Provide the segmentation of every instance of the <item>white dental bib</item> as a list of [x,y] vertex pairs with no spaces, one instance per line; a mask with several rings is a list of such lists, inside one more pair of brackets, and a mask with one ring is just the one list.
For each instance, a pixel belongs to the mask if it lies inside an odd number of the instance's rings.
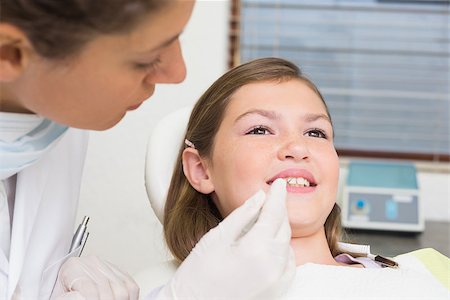
[[362,268],[322,265],[309,263],[298,267],[295,278],[290,288],[286,294],[282,299],[286,300],[295,299],[399,299],[449,299],[450,295],[450,291],[443,287],[415,257],[409,256],[400,256],[395,259],[400,265],[399,269],[385,268]]

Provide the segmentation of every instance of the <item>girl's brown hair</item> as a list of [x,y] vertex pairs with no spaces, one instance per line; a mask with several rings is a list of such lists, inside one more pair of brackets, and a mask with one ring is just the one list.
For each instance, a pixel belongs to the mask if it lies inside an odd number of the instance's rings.
[[15,25],[25,33],[38,54],[49,59],[62,59],[77,54],[84,45],[98,34],[106,34],[126,32],[131,29],[144,16],[158,10],[171,1],[167,0],[115,0],[111,1],[89,0],[1,0],[0,22]]
[[[291,62],[277,58],[262,58],[247,63],[230,70],[218,79],[213,84],[200,98],[194,107],[190,117],[185,137],[194,144],[202,158],[211,158],[214,147],[214,139],[222,121],[228,104],[234,93],[241,87],[250,83],[270,81],[281,82],[292,80],[300,80],[309,86],[322,100],[329,117],[329,112],[321,94],[313,83],[303,75],[299,68]],[[182,154],[185,147],[183,144],[179,151],[167,197],[164,216],[164,231],[165,239],[170,251],[178,260],[183,261],[189,254],[192,249],[205,233],[217,225],[223,219],[209,195],[202,194],[193,188],[183,173]],[[340,238],[340,209],[336,203],[325,223],[325,229],[327,240],[333,255],[338,255],[337,242]]]

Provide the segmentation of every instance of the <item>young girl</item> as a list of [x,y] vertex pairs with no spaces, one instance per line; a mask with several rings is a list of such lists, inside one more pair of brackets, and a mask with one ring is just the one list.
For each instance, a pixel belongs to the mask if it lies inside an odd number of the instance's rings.
[[[170,250],[179,261],[183,261],[204,234],[216,226],[251,195],[260,190],[267,192],[277,179],[285,181],[287,193],[286,200],[287,215],[291,229],[291,246],[293,250],[297,267],[297,276],[287,296],[329,297],[352,296],[388,297],[398,295],[430,296],[430,290],[422,289],[429,283],[436,293],[431,296],[444,297],[448,295],[441,285],[422,274],[403,270],[385,269],[370,259],[354,257],[341,251],[338,244],[341,239],[340,210],[336,202],[339,171],[339,161],[333,142],[334,133],[330,114],[322,96],[314,84],[304,76],[294,64],[281,59],[267,58],[249,62],[231,70],[220,78],[206,91],[193,108],[187,129],[185,144],[180,150],[169,189],[165,210],[164,229],[166,241]],[[380,278],[391,278],[390,284],[401,282],[401,288],[385,290],[379,286],[385,282]],[[378,271],[383,273],[368,272],[367,268]],[[260,249],[252,249],[256,256]],[[320,289],[324,284],[330,288]],[[404,294],[407,285],[409,292]]]

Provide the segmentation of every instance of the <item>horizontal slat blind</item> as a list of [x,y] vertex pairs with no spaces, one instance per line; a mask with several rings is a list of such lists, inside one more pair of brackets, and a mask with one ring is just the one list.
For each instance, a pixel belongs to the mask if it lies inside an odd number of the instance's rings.
[[335,128],[335,144],[338,149],[399,154],[404,153],[430,156],[435,159],[448,158],[450,153],[450,49],[450,14],[448,1],[354,1],[257,0],[241,0],[240,13],[239,49],[241,63],[260,57],[273,56],[287,58],[299,65],[307,76],[315,82],[323,94],[331,112]]

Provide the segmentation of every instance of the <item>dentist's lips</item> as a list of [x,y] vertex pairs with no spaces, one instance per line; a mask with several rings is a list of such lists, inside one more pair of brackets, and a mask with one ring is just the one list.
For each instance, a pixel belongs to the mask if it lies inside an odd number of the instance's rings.
[[300,178],[300,177],[305,179],[309,182],[310,186],[299,186],[291,185],[287,184],[286,187],[287,191],[293,193],[306,193],[311,192],[315,190],[317,185],[316,181],[313,175],[308,170],[304,169],[287,169],[277,174],[268,180],[267,184],[271,185],[276,179],[281,178],[286,180],[289,178]]
[[147,98],[145,98],[138,103],[127,108],[128,111],[133,110],[135,110],[140,107],[143,103],[149,99],[149,97]]
[[143,99],[140,102],[134,105],[127,108],[128,111],[135,110],[140,107],[143,103],[152,97],[155,91],[155,87],[154,84],[150,92],[144,97],[140,97],[136,99]]
[[141,106],[143,102],[139,103],[135,105],[128,107],[127,111],[128,109],[128,111],[135,110]]

